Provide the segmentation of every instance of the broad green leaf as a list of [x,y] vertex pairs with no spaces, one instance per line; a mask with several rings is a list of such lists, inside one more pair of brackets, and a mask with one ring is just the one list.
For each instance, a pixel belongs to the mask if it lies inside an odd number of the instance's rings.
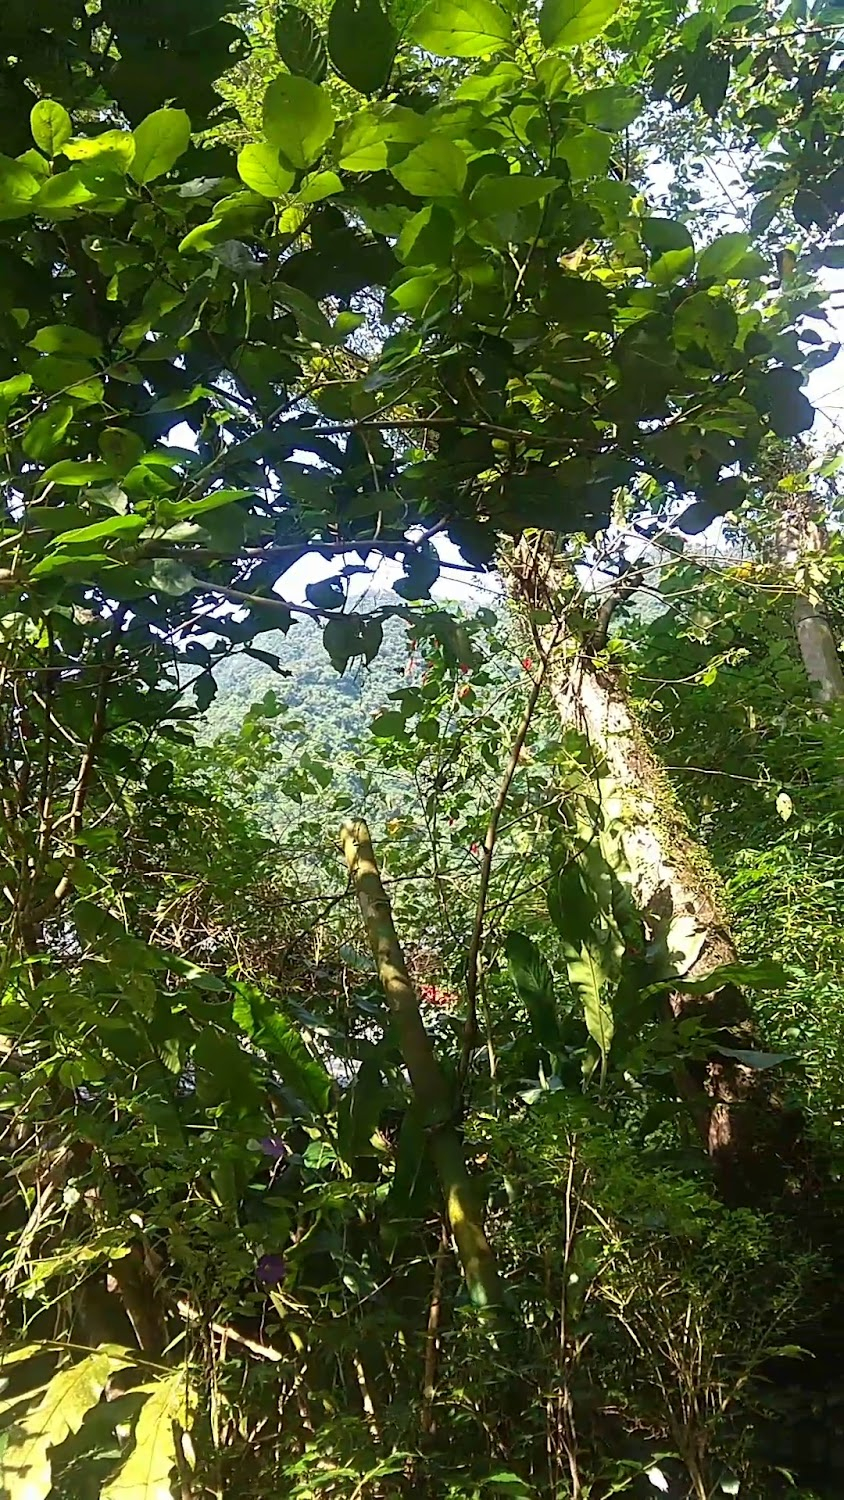
[[33,206],[40,213],[49,218],[54,211],[62,217],[67,209],[94,202],[97,198],[97,193],[88,184],[78,170],[72,168],[66,171],[58,173],[46,180],[41,187]]
[[489,0],[429,0],[412,24],[410,33],[413,40],[428,51],[443,57],[487,57],[499,50],[509,42],[512,29],[512,19],[505,8]]
[[779,366],[763,374],[760,381],[760,397],[758,403],[769,412],[771,427],[780,438],[792,438],[809,429],[813,425],[815,413],[813,406],[801,389],[800,375],[788,366]]
[[610,157],[612,142],[610,135],[591,126],[586,126],[581,130],[564,138],[557,147],[556,155],[566,161],[573,180],[578,181],[595,176],[603,176],[606,172]]
[[140,184],[146,184],[169,172],[190,144],[191,125],[187,113],[182,109],[163,108],[147,116],[133,132],[135,151],[127,168],[132,177]]
[[327,1109],[333,1088],[333,1080],[322,1064],[309,1053],[296,1027],[277,1005],[249,986],[237,985],[237,996],[233,1012],[234,1018],[255,1044],[266,1051],[282,1079],[309,1107],[316,1114],[324,1114]]
[[153,1385],[140,1388],[148,1393],[135,1424],[132,1447],[127,1458],[112,1479],[105,1484],[100,1493],[100,1500],[173,1500],[171,1474],[177,1462],[175,1424],[185,1425],[189,1397],[187,1392],[185,1370],[181,1368]]
[[63,460],[53,465],[40,476],[39,485],[50,484],[77,488],[108,478],[108,471],[105,465],[97,460]]
[[510,932],[505,941],[505,953],[519,996],[526,1008],[535,1040],[552,1054],[559,1048],[559,1027],[553,975],[544,956],[530,939],[520,932]]
[[275,38],[279,55],[291,73],[305,77],[315,84],[322,83],[327,71],[327,56],[324,42],[317,26],[309,14],[296,5],[284,5],[279,12],[275,24]]
[[120,171],[127,171],[136,153],[136,140],[132,132],[124,130],[108,130],[95,136],[87,137],[78,137],[66,143],[63,154],[70,160],[100,166],[111,166]]
[[619,8],[620,0],[544,0],[539,19],[540,35],[545,47],[572,46],[588,41],[601,33]]
[[459,196],[465,184],[468,166],[467,159],[461,149],[444,134],[433,134],[412,150],[403,162],[392,168],[392,174],[406,190],[415,196],[437,198]]
[[30,123],[33,140],[42,152],[51,159],[59,153],[72,134],[72,124],[66,109],[57,101],[42,99],[35,104],[30,113]]
[[331,170],[326,170],[311,174],[303,182],[297,196],[299,204],[314,204],[344,191],[344,185],[337,173]]
[[750,249],[750,236],[743,232],[730,232],[719,237],[700,254],[698,265],[698,275],[702,280],[711,279],[722,281],[732,279],[749,279],[768,268],[766,262]]
[[46,410],[35,417],[29,425],[22,440],[23,451],[29,458],[37,460],[45,458],[62,440],[73,416],[74,408],[69,401],[52,402]]
[[429,204],[407,220],[399,236],[396,246],[396,254],[403,263],[421,266],[446,266],[450,264],[454,245],[455,227],[454,217],[443,205]]
[[575,860],[569,860],[552,879],[548,889],[549,913],[560,935],[570,988],[582,1009],[587,1029],[605,1063],[615,1029],[609,994],[620,978],[625,944],[614,915],[612,874],[596,845],[587,845]]
[[31,204],[41,186],[40,179],[23,165],[14,159],[0,154],[0,220],[12,219],[28,213]]
[[381,1070],[377,1058],[367,1057],[362,1063],[355,1079],[344,1091],[338,1112],[337,1131],[338,1154],[350,1166],[356,1157],[364,1153],[378,1124],[381,1113],[389,1096],[382,1082]]
[[21,373],[0,381],[0,421],[4,421],[7,414],[20,397],[27,394],[32,386],[32,376],[27,373]]
[[741,1065],[757,1071],[763,1071],[780,1065],[784,1062],[794,1060],[795,1054],[772,1053],[750,1049],[735,1049],[716,1045],[715,1051],[719,1054],[737,1062]]
[[115,1361],[111,1352],[98,1351],[53,1375],[39,1404],[9,1430],[7,1444],[0,1460],[0,1482],[5,1500],[46,1500],[52,1486],[50,1451],[78,1431],[87,1412],[98,1403]]
[[31,340],[30,346],[43,353],[96,358],[102,354],[102,344],[100,339],[86,330],[75,327],[69,324],[55,324],[41,328]]
[[332,133],[334,125],[334,113],[329,96],[320,86],[303,77],[291,74],[278,77],[267,88],[263,103],[263,124],[265,137],[279,151],[294,168],[305,169],[316,160]]
[[101,454],[111,473],[119,477],[123,476],[140,461],[146,450],[146,445],[142,437],[128,429],[115,427],[106,429],[100,434],[99,445]]
[[279,199],[289,192],[294,180],[294,172],[280,161],[278,148],[265,142],[246,145],[240,152],[237,160],[238,172],[243,182],[254,191],[269,199]]
[[722,296],[712,296],[706,292],[695,292],[679,304],[674,317],[674,339],[678,348],[687,349],[694,346],[707,351],[717,360],[734,344],[739,329],[735,312],[729,302]]
[[788,970],[776,960],[765,959],[755,961],[737,962],[720,966],[698,979],[680,979],[672,982],[672,987],[685,993],[700,994],[711,994],[727,986],[735,986],[761,991],[778,991],[786,987],[791,979]]
[[661,217],[644,217],[641,221],[641,232],[643,243],[658,256],[670,251],[687,250],[694,250],[693,239],[687,227],[678,220]]
[[623,129],[639,116],[644,106],[643,96],[635,89],[619,85],[608,85],[589,90],[575,98],[582,111],[585,121],[604,130],[614,131]]
[[177,558],[166,557],[155,560],[150,577],[150,587],[154,592],[173,597],[180,597],[192,591],[197,586],[197,580],[184,562]]
[[347,171],[360,172],[376,171],[387,167],[391,160],[391,150],[419,142],[426,135],[426,125],[423,118],[411,110],[391,105],[375,105],[373,109],[357,112],[343,128],[339,143],[339,165]]
[[363,94],[378,93],[385,85],[390,75],[398,41],[397,33],[378,0],[334,0],[328,23],[328,50],[335,69],[346,82]]
[[475,214],[482,219],[514,212],[525,206],[543,199],[560,185],[560,179],[552,177],[533,176],[519,173],[508,176],[488,175],[481,177],[472,191],[470,205]]
[[125,538],[139,535],[146,525],[144,517],[133,515],[114,515],[102,521],[61,533],[56,540],[61,547],[96,541],[104,541],[120,536]]

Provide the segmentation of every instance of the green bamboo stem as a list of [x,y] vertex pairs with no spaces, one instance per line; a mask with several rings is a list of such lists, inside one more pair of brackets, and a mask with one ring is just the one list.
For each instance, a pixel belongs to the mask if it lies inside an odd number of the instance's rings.
[[431,1154],[442,1189],[448,1219],[471,1299],[477,1307],[490,1307],[501,1303],[501,1288],[494,1255],[486,1237],[479,1198],[466,1166],[462,1143],[455,1122],[455,1101],[424,1024],[393,922],[389,900],[383,887],[366,823],[361,820],[344,823],[341,832],[342,848],[351,873],[378,974],[394,1021],[402,1055],[426,1125]]

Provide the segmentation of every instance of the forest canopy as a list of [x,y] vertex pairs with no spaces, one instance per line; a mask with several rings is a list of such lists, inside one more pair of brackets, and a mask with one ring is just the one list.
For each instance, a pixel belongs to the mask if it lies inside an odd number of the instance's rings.
[[806,382],[839,355],[829,281],[844,267],[844,59],[836,4],[660,0],[304,0],[9,0],[0,52],[0,879],[3,937],[0,1001],[0,1494],[3,1500],[269,1500],[648,1496],[833,1500],[844,1476],[841,1375],[844,986],[841,780],[844,610],[839,451],[820,442]]

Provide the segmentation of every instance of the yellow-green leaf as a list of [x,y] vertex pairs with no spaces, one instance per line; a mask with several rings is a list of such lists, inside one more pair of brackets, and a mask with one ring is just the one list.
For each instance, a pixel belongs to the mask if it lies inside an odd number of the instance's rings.
[[238,172],[243,182],[252,190],[269,199],[277,199],[288,193],[294,181],[294,172],[280,162],[278,148],[265,142],[246,145],[238,155]]
[[35,104],[30,113],[30,123],[33,140],[40,150],[52,159],[70,138],[72,131],[70,116],[61,104],[52,100],[42,99]]
[[149,114],[133,132],[135,151],[128,169],[137,182],[145,184],[168,172],[189,146],[191,129],[189,117],[183,109],[165,108]]
[[411,35],[418,44],[429,51],[443,57],[486,57],[499,50],[509,40],[512,28],[512,18],[506,9],[490,0],[429,0],[413,23]]
[[263,124],[266,138],[294,168],[302,169],[308,167],[317,159],[334,128],[334,113],[329,96],[320,86],[301,76],[290,74],[277,77],[267,88],[263,104]]
[[580,44],[600,34],[618,9],[620,0],[545,0],[539,18],[540,35],[546,47],[569,46]]
[[98,1402],[115,1362],[110,1352],[97,1351],[75,1364],[60,1371],[52,1378],[39,1404],[11,1429],[0,1467],[0,1483],[5,1500],[45,1500],[53,1484],[49,1451],[78,1430],[87,1412]]
[[146,1387],[149,1393],[135,1425],[133,1447],[122,1467],[101,1491],[100,1500],[173,1500],[170,1476],[177,1460],[174,1421],[185,1421],[187,1394],[184,1372],[180,1369],[151,1387]]

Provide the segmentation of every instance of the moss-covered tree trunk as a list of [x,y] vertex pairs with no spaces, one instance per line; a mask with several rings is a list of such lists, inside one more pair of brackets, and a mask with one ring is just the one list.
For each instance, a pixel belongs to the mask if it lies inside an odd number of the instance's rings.
[[[630,702],[622,672],[603,663],[594,643],[575,643],[571,636],[558,650],[547,684],[563,727],[577,730],[587,742],[597,787],[612,788],[621,808],[620,833],[624,868],[617,872],[628,889],[650,935],[672,927],[680,937],[681,972],[694,980],[738,959],[718,878],[677,801],[661,763],[649,745]],[[754,1069],[713,1050],[705,1063],[678,1071],[678,1085],[688,1101],[725,1199],[734,1202],[760,1202],[800,1188],[803,1178],[799,1123],[779,1103],[772,1074]],[[670,1000],[676,1019],[699,1015],[716,1031],[718,1045],[743,1050],[758,1046],[747,1002],[741,990],[730,983],[702,997],[675,990]],[[513,574],[515,595],[533,607],[540,605],[556,615],[561,607],[551,568],[541,577],[518,570]],[[539,627],[540,645],[557,628],[552,624]]]

